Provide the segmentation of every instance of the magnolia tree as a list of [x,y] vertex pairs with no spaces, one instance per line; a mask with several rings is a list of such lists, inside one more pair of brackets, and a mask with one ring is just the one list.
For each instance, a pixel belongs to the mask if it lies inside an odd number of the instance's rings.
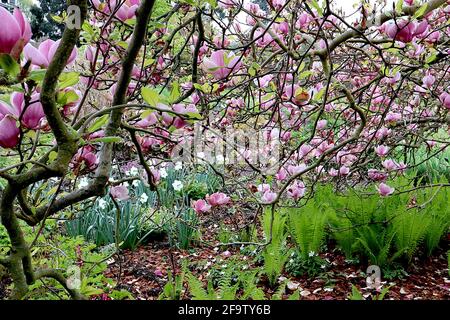
[[[311,196],[317,182],[336,183],[339,189],[361,184],[383,197],[403,191],[393,187],[392,180],[406,171],[408,155],[421,146],[427,147],[431,158],[449,146],[450,103],[449,74],[450,3],[446,0],[356,3],[352,12],[345,14],[331,1],[268,0],[264,11],[258,4],[240,0],[180,0],[169,3],[159,0],[70,0],[67,12],[59,20],[67,25],[61,39],[33,43],[30,25],[19,9],[11,13],[0,7],[1,99],[0,105],[0,151],[3,159],[12,159],[0,171],[0,176],[5,182],[1,195],[0,216],[11,242],[11,250],[0,261],[9,271],[14,285],[13,298],[23,297],[36,280],[45,277],[54,278],[64,286],[73,298],[83,298],[59,270],[34,268],[30,253],[34,243],[25,242],[20,220],[41,232],[47,219],[68,210],[77,210],[82,203],[109,194],[116,200],[129,197],[124,181],[140,179],[156,191],[166,162],[210,166],[224,181],[224,190],[237,192],[248,201],[273,208],[283,202],[293,205]],[[232,201],[225,193],[216,193],[192,204],[198,213]],[[122,175],[129,162],[140,163],[135,176]],[[51,191],[42,193],[43,184]],[[399,162],[399,155],[404,155],[405,162]],[[110,179],[113,174],[123,179]]]

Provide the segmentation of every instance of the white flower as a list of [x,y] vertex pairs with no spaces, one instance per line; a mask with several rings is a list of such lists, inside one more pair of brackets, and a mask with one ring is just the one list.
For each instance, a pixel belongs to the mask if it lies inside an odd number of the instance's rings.
[[177,180],[175,180],[172,184],[173,187],[175,191],[181,191],[183,189],[183,185],[181,181]]
[[148,199],[148,195],[145,193],[143,193],[140,197],[139,201],[143,204],[147,203]]
[[115,179],[111,177],[110,179],[109,177],[109,182],[113,183],[113,182],[117,181]]
[[203,152],[199,152],[198,151],[197,156],[199,159],[204,159],[205,157],[205,153]]
[[129,183],[128,182],[124,182],[123,185],[124,187],[128,188],[129,187]]
[[131,176],[132,174],[133,176],[138,174],[139,172],[138,168],[137,168],[133,166],[130,170],[129,172]]
[[107,201],[103,199],[100,199],[98,202],[98,204],[99,208],[103,210],[105,209],[107,205]]
[[165,168],[162,168],[159,170],[161,178],[166,178],[168,176],[167,172]]
[[314,251],[310,251],[308,255],[310,256],[308,257],[314,257],[316,255]]
[[182,166],[182,162],[178,161],[179,162],[176,162],[174,169],[177,171],[182,169],[183,165]]
[[139,180],[134,180],[132,183],[132,184],[134,187],[138,187],[141,183],[141,181]]
[[80,179],[79,184],[78,183],[79,188],[83,188],[87,187],[89,183],[87,177],[82,177],[84,178]]
[[218,155],[217,157],[216,155],[216,160],[217,164],[223,164],[225,161],[225,157],[224,159],[223,155]]

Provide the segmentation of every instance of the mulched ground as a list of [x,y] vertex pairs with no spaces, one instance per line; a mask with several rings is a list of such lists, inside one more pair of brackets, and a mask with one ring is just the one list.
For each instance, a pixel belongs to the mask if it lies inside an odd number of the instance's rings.
[[[220,221],[217,216],[203,221],[202,239],[210,245],[198,244],[192,249],[188,251],[177,250],[163,241],[151,243],[141,247],[134,251],[125,250],[120,256],[110,261],[106,275],[118,281],[119,287],[130,291],[136,299],[143,299],[148,300],[157,299],[168,280],[168,272],[179,272],[183,261],[188,260],[189,264],[196,265],[191,270],[199,279],[205,282],[208,273],[215,266],[233,261],[236,257],[240,260],[248,263],[250,269],[255,266],[253,258],[240,253],[239,247],[225,248],[214,247],[218,242],[214,239],[214,235],[217,231],[218,227],[214,221]],[[295,290],[300,290],[301,299],[310,300],[342,300],[347,299],[352,290],[352,285],[357,286],[367,300],[377,293],[366,288],[366,276],[364,272],[368,266],[347,261],[344,256],[337,250],[333,249],[331,244],[328,249],[321,257],[327,260],[330,265],[324,273],[316,277],[303,276],[298,278],[283,273],[289,283],[284,296],[286,298]],[[415,259],[405,275],[400,278],[382,281],[383,287],[392,286],[384,299],[407,300],[417,300],[422,299],[445,300],[450,299],[450,277],[448,272],[447,257],[446,253],[449,247],[450,242],[447,238],[433,257],[427,258]],[[263,278],[259,285],[265,291],[267,299],[274,293],[266,284]],[[227,216],[223,221],[231,227],[244,221],[249,221],[248,217],[237,221],[232,221]],[[230,257],[224,256],[223,252],[228,249],[231,253]],[[182,298],[189,299],[188,293],[184,292]]]

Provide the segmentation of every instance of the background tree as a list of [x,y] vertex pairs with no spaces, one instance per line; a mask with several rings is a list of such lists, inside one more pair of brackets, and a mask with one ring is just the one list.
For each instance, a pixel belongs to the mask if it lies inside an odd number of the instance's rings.
[[32,5],[29,10],[30,16],[31,17],[30,22],[32,28],[33,34],[35,39],[44,38],[49,38],[55,40],[60,38],[64,29],[64,24],[58,23],[51,17],[56,16],[60,16],[67,5],[65,0],[40,0],[38,4]]

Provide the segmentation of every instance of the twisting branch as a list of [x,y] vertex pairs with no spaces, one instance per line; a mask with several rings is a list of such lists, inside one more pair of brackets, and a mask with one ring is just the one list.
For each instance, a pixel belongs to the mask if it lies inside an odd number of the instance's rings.
[[38,280],[44,278],[52,278],[59,282],[74,300],[87,300],[87,298],[78,291],[80,290],[74,289],[69,285],[67,280],[61,272],[55,269],[40,269],[35,272],[35,279]]

